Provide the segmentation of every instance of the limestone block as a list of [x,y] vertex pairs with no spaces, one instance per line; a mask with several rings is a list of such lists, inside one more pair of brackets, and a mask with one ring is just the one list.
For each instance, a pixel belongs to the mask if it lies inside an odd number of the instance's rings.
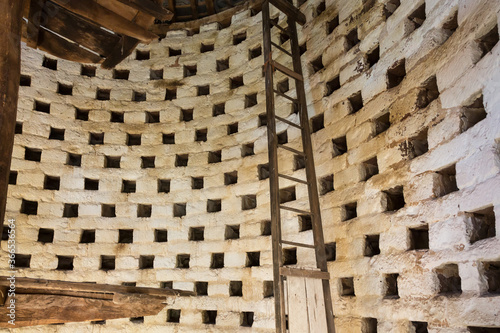
[[481,58],[481,51],[476,41],[472,41],[463,48],[460,53],[456,55],[448,62],[441,68],[440,68],[436,74],[437,83],[439,88],[442,90],[444,90],[453,85],[460,76],[475,65]]
[[461,133],[464,125],[464,120],[459,108],[455,108],[449,110],[446,117],[442,121],[435,125],[430,127],[428,131],[428,144],[429,150],[441,144],[450,140]]
[[245,267],[246,253],[236,252],[225,252],[224,259],[224,267]]
[[489,147],[482,150],[480,150],[460,161],[456,165],[456,170],[457,174],[456,176],[457,186],[460,188],[466,188],[480,183],[492,177],[500,172],[500,153],[497,147]]
[[435,251],[444,250],[463,250],[464,248],[469,246],[469,237],[471,225],[466,220],[467,218],[464,214],[447,220],[430,224],[429,229],[429,245],[430,249]]
[[407,227],[393,227],[389,232],[385,232],[380,235],[379,244],[380,249],[382,253],[388,254],[399,253],[405,251],[409,248],[410,244]]
[[365,169],[359,164],[357,165],[351,166],[344,170],[339,172],[334,175],[334,188],[338,190],[346,186],[352,185],[359,182],[364,178],[365,174]]
[[357,216],[361,216],[373,214],[380,213],[385,211],[387,207],[387,196],[384,192],[379,192],[372,196],[358,202],[357,209]]
[[438,173],[434,172],[428,172],[417,176],[413,178],[407,186],[406,185],[404,190],[405,196],[405,202],[408,204],[413,204],[423,200],[432,199],[440,196],[446,193],[447,185],[443,176]]
[[398,42],[405,37],[415,30],[415,23],[405,18],[399,22],[396,26],[390,27],[388,23],[387,30],[382,33],[380,37],[380,54],[382,55],[387,52]]
[[357,77],[363,73],[368,67],[368,64],[366,59],[361,57],[357,57],[343,67],[340,72],[339,76],[340,80],[340,84],[343,85],[347,82]]
[[229,291],[228,282],[220,283],[214,282],[210,282],[208,286],[208,295],[211,296],[229,296]]

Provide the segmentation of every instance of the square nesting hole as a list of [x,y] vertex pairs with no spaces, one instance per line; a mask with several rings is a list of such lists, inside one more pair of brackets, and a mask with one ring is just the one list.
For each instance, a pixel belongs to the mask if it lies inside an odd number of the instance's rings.
[[408,157],[408,159],[412,159],[425,154],[428,150],[428,138],[427,140],[428,135],[427,128],[415,136],[408,139],[400,144],[399,148],[404,156]]
[[79,204],[70,203],[72,204],[67,203],[65,205],[64,203],[63,216],[63,217],[70,218],[74,218],[78,217],[79,213]]
[[251,49],[249,49],[249,60],[251,60],[258,57],[262,55],[262,48],[260,45]]
[[186,167],[188,164],[188,159],[189,155],[187,154],[178,154],[177,156],[176,154],[175,165],[177,167]]
[[324,96],[326,97],[331,95],[337,90],[341,88],[341,86],[339,76],[336,76],[330,80],[326,82],[326,88]]
[[98,191],[99,189],[99,179],[95,179],[85,178],[84,181],[84,188],[85,190]]
[[428,250],[429,248],[429,229],[428,224],[426,224],[421,226],[410,228],[409,229],[410,242],[410,246],[409,250]]
[[283,265],[296,265],[297,263],[297,248],[284,248],[282,251],[282,255]]
[[128,80],[129,78],[130,71],[128,70],[124,70],[114,69],[113,72],[113,79],[124,80]]
[[155,229],[154,234],[154,241],[157,242],[167,242],[168,240],[168,231],[165,229]]
[[138,91],[133,91],[132,97],[132,101],[139,102],[141,102],[146,101],[147,97],[146,92]]
[[286,130],[279,133],[277,133],[276,138],[277,136],[277,141],[279,145],[283,145],[287,143],[288,143],[288,134],[287,130]]
[[362,328],[361,332],[364,333],[377,333],[378,320],[375,318],[363,318],[362,321]]
[[384,8],[384,12],[385,16],[386,19],[390,17],[396,10],[401,5],[400,0],[390,0],[385,4]]
[[320,179],[320,195],[322,196],[333,191],[334,191],[334,175],[332,174],[325,176]]
[[500,294],[500,261],[495,261],[497,262],[483,262],[484,276],[485,277],[487,281],[488,293],[497,295]]
[[191,185],[192,189],[203,189],[204,185],[204,178],[202,177],[191,177]]
[[360,43],[360,41],[358,35],[358,30],[357,28],[353,28],[346,36],[347,47],[346,51],[348,51],[350,50]]
[[170,57],[175,56],[180,56],[182,54],[182,50],[179,48],[177,48],[169,47],[168,50],[169,51],[169,55]]
[[53,243],[54,235],[54,229],[40,228],[38,234],[38,236],[37,241],[45,244],[46,243]]
[[243,327],[251,327],[253,326],[254,318],[254,312],[241,312],[240,317],[240,326]]
[[389,68],[387,72],[387,85],[388,89],[391,89],[396,87],[400,85],[400,84],[404,79],[406,75],[405,63],[405,59],[401,59],[396,62],[390,67]]
[[298,217],[299,227],[299,231],[302,232],[310,230],[312,230],[312,216],[310,215],[299,215]]
[[232,297],[242,297],[242,281],[230,281],[229,288],[229,296]]
[[362,109],[364,105],[362,96],[361,91],[358,91],[358,92],[349,97],[348,100],[350,108],[351,113],[355,113]]
[[229,185],[236,184],[238,179],[238,175],[237,171],[234,171],[230,172],[224,173],[224,183],[225,185]]
[[378,235],[365,235],[364,238],[365,242],[364,251],[364,256],[367,257],[372,257],[380,254],[380,235],[376,234]]
[[42,151],[39,149],[25,147],[25,152],[24,159],[27,160],[32,161],[39,162],[41,161],[41,157]]
[[164,75],[164,71],[163,68],[161,69],[150,69],[150,80],[162,80]]
[[40,112],[50,114],[50,112],[51,104],[49,103],[37,100],[35,100],[34,103],[34,110]]
[[211,261],[210,268],[213,269],[219,269],[224,267],[224,253],[212,253],[211,257]]
[[163,144],[167,144],[172,145],[170,144],[175,144],[175,133],[163,133],[162,136],[162,142]]
[[151,217],[152,213],[152,205],[150,204],[138,204],[137,209],[137,217],[142,218],[147,218]]
[[102,204],[101,207],[101,216],[103,217],[107,217],[112,218],[116,217],[116,209],[115,205],[111,204]]
[[105,168],[120,168],[120,164],[121,156],[105,156],[104,165]]
[[289,79],[287,78],[278,82],[276,87],[278,92],[282,94],[283,94],[289,91],[290,89],[289,83]]
[[167,101],[171,101],[177,98],[177,88],[166,88],[165,96],[165,100]]
[[110,100],[110,93],[111,89],[97,88],[96,93],[96,100],[105,101]]
[[412,332],[417,333],[428,333],[428,323],[426,322],[412,321],[411,324],[412,328]]
[[18,121],[17,120],[15,127],[14,133],[17,134],[22,134],[23,132],[23,123]]
[[154,268],[154,264],[155,256],[151,255],[141,255],[139,258],[139,269],[152,269]]
[[55,59],[54,59],[44,56],[42,63],[42,66],[49,69],[53,70],[57,70],[57,65],[58,61]]
[[259,180],[264,180],[269,178],[269,164],[267,163],[265,164],[260,164],[257,166],[258,172],[258,176]]
[[222,59],[216,60],[216,68],[217,72],[221,72],[226,70],[229,69],[229,58],[224,58],[226,59]]
[[248,108],[257,105],[257,93],[251,93],[253,94],[249,94],[245,95],[245,105],[244,103],[245,108]]
[[145,169],[146,168],[155,168],[155,156],[142,156],[141,159],[141,168]]
[[380,59],[380,49],[378,45],[377,46],[377,47],[367,53],[366,56],[367,63],[369,67],[370,68],[371,68],[377,64]]
[[58,265],[56,269],[57,270],[73,270],[74,266],[73,267],[74,256],[57,256],[58,261]]
[[336,244],[335,242],[325,243],[325,249],[326,259],[328,262],[335,261],[336,259]]
[[316,73],[324,68],[324,66],[322,60],[322,55],[320,55],[312,61],[311,61],[310,65],[311,63],[312,72],[313,74]]
[[203,227],[191,227],[190,226],[188,235],[189,235],[188,239],[191,241],[203,241],[204,239],[204,234],[205,228]]
[[170,191],[170,179],[158,179],[157,185],[157,189],[158,193],[169,193]]
[[200,86],[197,86],[197,96],[202,96],[209,95],[210,93],[210,86],[208,85],[204,85]]
[[343,207],[343,216],[342,221],[347,221],[353,219],[357,217],[357,202],[350,202],[352,203],[345,204]]
[[128,244],[133,243],[133,229],[120,229],[119,232],[118,237],[118,243],[123,244]]
[[332,33],[339,25],[339,17],[337,14],[333,19],[329,20],[326,24],[327,32],[328,35]]
[[236,77],[229,78],[230,82],[229,88],[231,89],[235,89],[240,87],[244,85],[243,76],[236,76]]
[[16,185],[17,183],[18,172],[16,171],[10,171],[9,176],[8,184],[11,185]]
[[196,64],[194,65],[185,65],[184,68],[184,75],[185,79],[187,77],[195,76],[197,73],[197,66]]
[[124,123],[124,112],[111,112],[110,118],[110,122],[115,123]]
[[315,133],[325,128],[324,123],[324,114],[320,114],[311,118],[311,127],[312,133]]
[[141,61],[149,60],[150,58],[150,51],[148,50],[136,50],[136,60]]
[[376,129],[376,135],[378,135],[386,131],[390,126],[391,125],[390,120],[390,112],[386,112],[374,120],[374,122]]
[[145,113],[146,117],[146,123],[159,123],[160,121],[160,112],[156,111],[157,112],[147,112]]
[[89,110],[83,109],[82,109],[75,107],[75,119],[77,120],[88,121],[89,119]]
[[216,310],[206,310],[202,311],[202,323],[208,325],[214,325],[216,324],[217,312]]
[[246,255],[246,262],[245,266],[248,267],[255,267],[260,266],[260,252],[247,252]]
[[195,286],[194,288],[197,295],[198,296],[208,296],[208,282],[204,282],[198,281],[196,283],[195,281]]
[[422,83],[421,87],[420,87],[416,102],[416,106],[421,109],[425,108],[433,102],[433,101],[437,100],[440,95],[440,92],[438,87],[437,82],[436,76],[432,76]]
[[470,234],[470,239],[471,245],[478,241],[490,238],[494,238],[496,235],[496,221],[495,214],[493,206],[491,206],[486,208],[472,212],[468,212],[467,215],[469,216],[472,227]]
[[266,126],[267,126],[267,115],[264,113],[258,115],[258,121],[259,127]]
[[244,157],[251,156],[255,154],[254,151],[254,143],[246,143],[248,144],[243,144],[241,150],[241,156]]
[[279,198],[280,204],[286,203],[291,201],[295,201],[296,199],[296,193],[295,186],[290,186],[292,187],[283,188],[279,190]]
[[221,157],[222,153],[221,150],[217,150],[219,151],[213,151],[208,153],[208,163],[210,164],[217,163],[221,162]]
[[170,323],[178,323],[180,322],[181,310],[179,309],[168,309],[167,312],[167,322]]
[[69,84],[66,84],[58,82],[58,84],[57,93],[61,95],[73,95],[73,85]]
[[88,244],[89,243],[95,243],[95,230],[82,230],[81,236],[80,239],[80,243]]
[[247,36],[246,30],[245,32],[243,32],[233,35],[233,45],[237,45],[241,43],[246,40]]
[[212,116],[215,117],[225,114],[225,103],[221,103],[213,105],[212,112]]
[[426,19],[426,12],[425,1],[424,3],[408,16],[408,20],[410,20],[414,25],[414,29],[418,29],[424,22]]
[[91,77],[95,77],[96,73],[96,67],[91,65],[82,65],[81,68],[80,74],[83,76]]
[[347,152],[348,148],[347,150],[346,136],[342,136],[335,139],[332,139],[332,157],[334,157],[342,155]]
[[238,239],[240,238],[240,225],[226,225],[225,228],[225,234],[224,236],[225,240],[229,240]]
[[274,296],[274,285],[273,281],[263,281],[263,298],[269,298]]
[[51,126],[49,137],[49,140],[56,140],[63,141],[65,136],[65,129],[52,128]]
[[398,284],[398,280],[399,274],[385,274],[384,277],[384,297],[386,298],[390,298],[395,299],[399,298]]
[[212,43],[201,43],[200,48],[200,53],[204,53],[209,52],[214,50],[214,44]]
[[456,178],[456,165],[454,164],[450,166],[440,170],[437,172],[441,177],[443,188],[442,186],[441,193],[437,196],[443,196],[448,194],[459,190],[457,185]]
[[487,117],[487,115],[484,104],[483,100],[483,96],[482,94],[470,104],[464,107],[463,108],[463,115],[466,121],[463,125],[461,130],[464,132],[472,127]]
[[141,134],[127,134],[127,144],[128,146],[132,146],[141,145]]
[[188,122],[193,120],[193,109],[181,109],[180,120],[181,121]]
[[238,122],[237,122],[227,125],[227,135],[231,135],[237,133],[238,133]]
[[207,202],[207,212],[210,213],[220,212],[221,210],[221,199],[208,199]]
[[91,133],[93,132],[89,133],[89,144],[92,145],[100,145],[104,144],[104,133]]
[[202,128],[204,129],[197,129],[195,132],[195,142],[206,142],[207,140],[207,128]]
[[173,206],[173,216],[176,217],[182,217],[186,215],[186,203],[175,203]]
[[379,173],[377,156],[374,157],[362,163],[362,167],[364,172],[364,175],[363,180],[366,181],[368,180]]
[[400,209],[404,208],[405,204],[403,189],[403,186],[396,186],[396,187],[383,191],[385,193],[387,200],[387,211],[396,211]]
[[243,195],[242,197],[241,195],[241,200],[242,204],[241,205],[242,210],[248,210],[255,209],[257,205],[257,202],[256,195]]
[[305,169],[306,165],[306,161],[304,156],[302,155],[297,154],[295,155],[294,156],[293,165],[293,169],[294,171],[298,170]]
[[60,188],[60,177],[52,176],[45,175],[44,182],[44,189],[49,190],[59,190]]
[[439,282],[439,294],[442,295],[452,296],[453,295],[459,295],[462,293],[461,282],[461,278],[459,274],[459,269],[457,264],[447,264],[435,269],[436,274]]
[[272,232],[271,227],[272,226],[271,221],[267,220],[265,221],[263,221],[260,223],[261,227],[261,235],[264,236],[271,236]]
[[481,57],[482,58],[487,54],[492,51],[493,48],[498,44],[499,40],[498,25],[494,25],[496,26],[486,34],[479,38],[479,45],[481,52],[482,52]]
[[14,259],[16,268],[30,268],[31,259],[31,255],[17,254],[16,252]]
[[340,279],[340,295],[346,297],[350,297],[355,296],[354,281],[353,277],[345,277]]

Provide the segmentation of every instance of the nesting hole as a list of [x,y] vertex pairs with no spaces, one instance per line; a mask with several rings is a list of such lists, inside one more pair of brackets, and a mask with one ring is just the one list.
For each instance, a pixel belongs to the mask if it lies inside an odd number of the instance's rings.
[[129,78],[130,71],[128,70],[122,70],[114,69],[113,72],[113,78],[115,79],[124,80],[128,80]]
[[155,156],[142,156],[141,159],[141,168],[155,168]]
[[124,112],[111,112],[110,121],[114,123],[124,123]]
[[378,45],[377,47],[367,53],[366,57],[369,68],[372,68],[380,59],[380,49]]
[[354,202],[346,204],[343,207],[343,221],[347,221],[353,219],[357,217],[357,202]]
[[229,185],[236,184],[238,179],[238,176],[237,171],[233,171],[233,172],[224,173],[224,183],[225,185]]
[[188,77],[195,76],[197,73],[197,66],[196,64],[194,65],[185,65],[184,68],[184,73],[183,73],[185,78]]
[[357,28],[355,28],[349,32],[346,36],[347,47],[346,51],[348,51],[360,43],[360,41],[358,37],[358,32]]
[[388,70],[387,73],[387,85],[388,89],[390,89],[399,86],[404,79],[406,75],[405,63],[405,59],[401,59],[393,64]]
[[128,244],[133,243],[133,230],[131,229],[120,229],[119,232],[118,243],[123,244]]
[[73,265],[74,257],[72,256],[57,256],[58,261],[58,265],[56,269],[57,270],[73,270],[74,266]]
[[299,231],[302,232],[310,230],[312,230],[312,216],[310,215],[299,215],[298,217],[299,227]]
[[82,65],[81,68],[81,72],[80,72],[82,76],[93,77],[95,77],[96,73],[96,68],[95,66],[87,65]]
[[177,89],[175,88],[167,88],[166,91],[165,96],[165,100],[167,101],[171,101],[177,98]]
[[181,109],[181,115],[180,120],[186,122],[192,121],[193,119],[193,109]]
[[182,50],[180,49],[178,49],[170,47],[168,48],[169,52],[169,55],[170,57],[175,56],[180,56],[182,54]]
[[385,298],[399,298],[398,284],[398,280],[399,274],[386,274],[384,277],[384,290],[385,290],[384,294]]
[[320,55],[312,61],[311,60],[311,64],[312,72],[313,74],[318,72],[324,68],[323,62],[322,59],[322,55]]
[[208,153],[208,163],[210,164],[217,163],[221,162],[222,152],[223,151],[219,150],[217,151],[213,151]]
[[327,82],[326,85],[325,97],[330,95],[337,90],[341,88],[341,86],[339,76],[337,76]]
[[63,95],[73,95],[73,85],[69,84],[58,83],[57,93]]
[[334,242],[330,242],[332,243],[326,243],[325,246],[326,260],[329,262],[335,261],[336,259],[336,243]]
[[34,110],[40,112],[50,114],[50,107],[51,107],[50,103],[43,102],[38,100],[35,100],[34,105]]
[[221,199],[210,199],[208,200],[207,201],[207,212],[211,213],[220,212],[221,210]]
[[240,198],[242,198],[242,210],[248,210],[255,209],[257,205],[257,202],[256,195],[244,195]]
[[242,157],[245,157],[254,155],[254,143],[248,143],[242,145],[241,154]]
[[146,123],[159,123],[160,121],[160,112],[146,112]]
[[415,29],[416,29],[420,28],[426,19],[426,15],[425,11],[426,7],[425,6],[425,2],[413,12],[408,17],[409,20],[414,23],[414,25]]
[[213,269],[219,269],[224,267],[224,253],[212,253],[211,259],[211,263],[210,268]]
[[101,265],[100,269],[105,271],[114,270],[115,268],[115,256],[111,256],[103,255],[101,257]]
[[425,108],[435,100],[439,97],[440,93],[437,85],[437,81],[435,76],[433,76],[426,80],[423,84],[421,88],[417,97],[416,106],[419,108]]
[[216,104],[213,106],[212,113],[213,117],[216,117],[225,114],[225,103],[219,103],[221,104]]
[[428,331],[428,327],[427,329],[428,323],[426,322],[422,322],[412,321],[411,323],[413,330],[412,332],[417,333],[427,333]]
[[272,234],[271,225],[271,221],[267,220],[261,222],[261,235],[264,236],[269,236]]
[[104,144],[104,133],[91,133],[93,132],[89,133],[89,144],[92,145],[100,145]]
[[428,250],[429,248],[429,228],[427,224],[426,225],[413,228],[409,228],[410,238],[410,249],[408,250]]
[[186,215],[186,203],[175,203],[173,206],[173,213],[174,217],[181,217]]
[[60,188],[60,177],[52,176],[45,175],[44,182],[44,189],[49,190],[59,190]]
[[380,235],[365,235],[365,239],[364,256],[367,257],[372,257],[380,254]]
[[305,158],[303,155],[299,155],[297,154],[295,155],[294,156],[294,166],[293,170],[295,171],[297,170],[304,169],[306,165]]
[[116,217],[116,209],[115,205],[111,204],[102,204],[101,207],[101,216],[103,217],[107,217],[112,218]]
[[217,72],[221,72],[226,70],[229,69],[229,58],[225,58],[227,59],[222,59],[216,60],[216,68]]
[[396,211],[403,208],[405,205],[404,195],[403,190],[403,186],[397,186],[395,187],[384,191],[387,197],[387,211]]
[[105,168],[120,168],[120,163],[121,157],[119,156],[105,156]]
[[244,85],[243,78],[243,76],[236,76],[238,77],[234,77],[230,78],[230,89],[235,89]]
[[162,143],[164,144],[168,144],[170,145],[175,144],[175,133],[163,133],[162,136]]
[[483,262],[484,274],[486,278],[488,286],[488,293],[493,294],[500,294],[500,262],[496,261],[498,262]]
[[150,69],[150,80],[161,80],[163,79],[164,71],[163,69]]
[[209,52],[214,50],[214,44],[209,44],[201,43],[200,50],[201,53],[204,53]]
[[197,129],[195,132],[195,141],[198,142],[206,142],[207,140],[207,128],[202,128],[204,129]]
[[384,7],[384,12],[386,19],[393,15],[393,14],[400,5],[400,0],[391,0],[387,2]]
[[128,146],[132,146],[141,145],[141,134],[127,134],[127,144]]
[[245,32],[243,32],[233,35],[233,45],[237,45],[241,43],[246,40],[247,36],[246,30]]
[[465,131],[472,127],[487,117],[487,114],[484,105],[483,99],[483,95],[479,96],[473,103],[464,107],[463,110],[464,117],[466,118],[466,122],[463,127],[461,131]]
[[210,93],[210,86],[208,85],[204,85],[202,86],[198,86],[197,89],[197,96],[202,96],[209,95]]
[[378,321],[376,318],[363,318],[362,324],[362,328],[361,332],[364,333],[377,333],[377,329]]
[[98,88],[97,87],[96,94],[96,99],[99,100],[103,101],[110,100],[110,89]]
[[230,135],[237,133],[238,133],[238,122],[237,122],[227,125],[227,134]]
[[25,147],[25,154],[24,159],[27,160],[31,161],[40,162],[41,160],[41,156],[42,152],[40,149],[36,149],[27,147]]
[[204,282],[199,281],[195,282],[195,291],[198,297],[199,296],[208,296],[208,282]]
[[168,240],[168,231],[165,229],[155,229],[154,234],[154,241],[157,242],[167,242]]
[[204,232],[205,228],[203,227],[190,227],[189,230],[189,237],[188,237],[190,241],[203,241],[204,239]]
[[217,312],[216,310],[205,310],[203,311],[202,312],[202,323],[205,324],[210,325],[214,325],[216,324]]
[[332,139],[332,144],[333,148],[332,157],[334,157],[342,155],[347,152],[347,147],[346,136],[342,136],[335,139]]
[[225,238],[226,240],[239,239],[240,237],[240,225],[226,225],[225,230]]
[[168,309],[167,312],[167,322],[172,323],[178,323],[180,322],[181,310],[179,309]]
[[136,60],[141,61],[149,60],[150,58],[150,51],[148,50],[136,50]]
[[178,154],[177,156],[176,154],[175,166],[178,167],[184,167],[188,165],[188,154]]
[[46,243],[53,243],[54,233],[54,229],[40,228],[38,233],[38,237],[37,241],[45,244]]
[[315,133],[325,128],[324,123],[324,114],[320,114],[313,117],[312,117],[311,121],[312,133]]
[[66,203],[65,205],[64,203],[63,216],[64,217],[69,218],[73,218],[78,217],[79,209],[79,205],[77,204],[70,204]]
[[89,110],[79,109],[81,108],[75,108],[75,119],[77,120],[88,121],[89,119]]
[[331,34],[339,25],[339,17],[337,14],[332,20],[328,21],[326,27],[327,25],[327,34]]
[[95,243],[95,230],[82,230],[81,236],[80,239],[80,243],[88,244],[89,243]]
[[242,297],[242,281],[230,281],[229,288],[229,296],[234,297]]
[[170,191],[170,179],[158,179],[157,188],[158,193],[169,193]]
[[493,205],[484,209],[473,212],[468,213],[472,226],[472,230],[470,234],[470,240],[471,244],[484,239],[492,238],[496,236],[496,228],[495,226],[496,222],[494,210]]
[[42,63],[42,66],[49,69],[53,70],[57,70],[57,60],[44,56]]
[[282,255],[283,265],[296,265],[297,263],[297,249],[295,248],[284,248],[282,251]]
[[347,99],[349,100],[348,101],[351,109],[351,113],[355,113],[362,109],[364,105],[363,102],[361,91],[359,91]]
[[255,267],[260,266],[260,252],[247,252],[246,255],[246,267]]
[[148,204],[138,204],[137,213],[137,217],[142,218],[147,218],[151,217],[152,213],[152,205]]
[[254,312],[242,312],[240,315],[240,326],[245,327],[251,327],[253,326],[254,318]]
[[279,194],[280,204],[286,203],[291,201],[295,201],[296,199],[296,193],[295,186],[291,186],[291,187],[284,188],[279,190]]
[[353,277],[345,277],[340,279],[340,288],[341,286],[340,295],[343,296],[347,296],[347,297],[351,296],[355,296],[354,281]]
[[262,55],[262,48],[260,45],[251,49],[249,49],[249,60],[251,60],[258,57]]
[[364,175],[363,180],[366,181],[378,174],[379,174],[378,161],[376,156],[362,163],[362,166],[364,170]]
[[152,269],[154,268],[154,264],[155,256],[151,255],[141,255],[139,258],[139,269]]
[[257,105],[257,93],[252,93],[254,94],[249,94],[245,95],[245,108],[248,108]]

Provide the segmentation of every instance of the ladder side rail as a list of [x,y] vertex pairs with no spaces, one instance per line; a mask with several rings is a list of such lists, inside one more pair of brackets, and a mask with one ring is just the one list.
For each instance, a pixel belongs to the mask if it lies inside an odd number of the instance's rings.
[[262,6],[263,38],[263,46],[265,66],[266,102],[267,127],[268,143],[269,167],[270,200],[272,235],[273,276],[274,299],[275,303],[276,333],[285,333],[286,328],[285,315],[285,310],[284,287],[283,278],[280,273],[280,267],[282,262],[281,239],[281,223],[279,203],[278,155],[277,150],[276,120],[275,117],[274,93],[271,42],[271,24],[269,2],[265,0]]

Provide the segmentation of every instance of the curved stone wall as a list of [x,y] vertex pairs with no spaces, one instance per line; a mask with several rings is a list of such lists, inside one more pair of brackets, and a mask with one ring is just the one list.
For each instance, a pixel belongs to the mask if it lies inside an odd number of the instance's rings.
[[[148,329],[170,332],[272,332],[274,328],[267,164],[264,81],[262,75],[261,16],[248,10],[234,16],[232,25],[219,31],[217,24],[204,25],[193,37],[182,31],[170,31],[162,41],[140,48],[113,72],[56,59],[24,47],[18,118],[6,218],[15,218],[19,275],[55,279],[197,290],[203,296],[177,299],[157,316],[45,327],[42,331],[142,331]],[[500,305],[500,248],[497,217],[500,209],[499,104],[497,91],[500,80],[497,15],[500,6],[492,1],[436,0],[308,1],[301,5],[308,22],[300,32],[315,156],[338,332],[481,332],[473,327],[500,327],[497,311]],[[283,214],[284,233],[290,241],[312,241],[309,221],[294,213]],[[304,179],[301,163],[285,152],[280,157],[280,171]],[[299,132],[282,123],[277,130],[283,143],[300,149]],[[287,254],[288,263],[300,267],[312,264],[312,252],[291,249]],[[293,208],[306,207],[307,188],[299,184],[289,192]],[[288,99],[277,97],[277,114],[296,122],[298,117]],[[277,75],[278,88],[293,96],[293,82]],[[275,39],[287,47],[289,42],[273,27]],[[281,54],[278,61],[289,65],[287,57]],[[282,181],[283,189],[295,185]]]

